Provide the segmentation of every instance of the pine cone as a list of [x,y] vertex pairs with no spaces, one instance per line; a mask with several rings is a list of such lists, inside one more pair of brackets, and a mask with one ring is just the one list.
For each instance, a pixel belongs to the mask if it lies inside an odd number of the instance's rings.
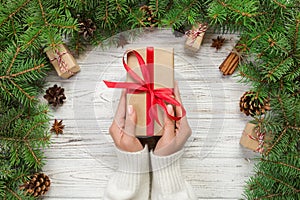
[[266,99],[263,100],[263,102],[260,101],[256,95],[256,93],[249,91],[250,92],[245,92],[241,98],[240,99],[240,111],[245,113],[247,116],[251,115],[251,116],[263,114],[266,112],[264,111],[270,110],[270,105],[268,100]]
[[140,7],[140,9],[143,13],[143,21],[146,25],[148,27],[153,27],[158,25],[156,24],[158,21],[152,10],[151,6],[144,5]]
[[44,95],[44,97],[48,102],[48,103],[53,105],[54,106],[60,105],[64,103],[64,101],[66,98],[64,92],[64,88],[59,87],[55,84],[53,87],[49,87],[46,91],[46,95]]
[[26,190],[25,192],[35,197],[38,197],[45,194],[49,189],[50,187],[50,180],[48,176],[43,173],[36,173],[29,178],[31,179],[19,187],[20,190]]
[[96,25],[94,23],[91,19],[84,19],[79,22],[79,29],[78,33],[82,35],[83,35],[84,39],[88,39],[88,38],[93,36],[93,34],[96,29]]

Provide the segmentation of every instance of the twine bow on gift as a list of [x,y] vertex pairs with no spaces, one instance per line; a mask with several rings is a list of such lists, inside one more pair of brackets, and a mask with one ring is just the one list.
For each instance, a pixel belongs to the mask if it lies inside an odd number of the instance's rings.
[[64,60],[62,57],[64,55],[68,53],[69,52],[64,52],[62,53],[57,49],[56,48],[54,58],[53,58],[49,61],[52,62],[56,60],[57,60],[58,65],[61,72],[63,73],[68,72],[68,73],[73,75],[74,73],[68,69],[68,65]]
[[191,37],[192,38],[191,45],[195,42],[196,38],[201,34],[206,32],[208,28],[208,24],[206,23],[202,23],[204,24],[199,24],[199,25],[198,29],[194,30],[189,30],[185,32],[185,34],[187,37]]
[[[173,98],[174,95],[173,88],[154,88],[154,47],[147,47],[147,54],[146,63],[141,55],[137,51],[133,50],[126,51],[123,56],[123,65],[126,70],[131,77],[135,82],[116,82],[104,81],[108,88],[126,88],[128,93],[147,93],[146,97],[147,127],[147,136],[153,136],[154,132],[154,123],[153,118],[160,126],[157,109],[157,105],[163,108],[168,117],[174,120],[179,120],[185,116],[186,111],[182,106],[177,100]],[[136,74],[125,61],[125,55],[129,55],[127,54],[132,53],[137,58],[141,72],[142,72],[142,77]],[[182,116],[178,116],[172,115],[167,111],[166,103],[171,104],[175,106],[180,106],[182,110]]]
[[249,138],[258,142],[258,146],[256,150],[254,151],[261,153],[263,153],[264,149],[264,140],[265,134],[264,132],[260,132],[259,128],[258,127],[254,129],[256,134],[256,137],[252,136],[253,135],[247,134],[247,135]]

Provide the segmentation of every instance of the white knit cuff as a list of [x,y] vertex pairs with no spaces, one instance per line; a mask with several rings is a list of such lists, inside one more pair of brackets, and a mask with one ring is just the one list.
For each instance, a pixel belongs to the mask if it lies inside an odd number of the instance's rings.
[[185,183],[182,176],[180,166],[180,159],[184,152],[183,148],[182,150],[179,151],[171,155],[167,156],[158,156],[156,155],[152,152],[150,153],[151,163],[153,174],[153,182],[154,182],[153,186],[158,187],[157,189],[160,188],[158,189],[165,192],[163,193],[171,193],[176,192],[181,190],[185,187],[184,185]]
[[118,171],[129,173],[142,173],[149,172],[149,154],[147,145],[146,145],[143,150],[136,152],[129,152],[123,151],[117,148],[116,147],[116,152],[118,159],[119,166]]

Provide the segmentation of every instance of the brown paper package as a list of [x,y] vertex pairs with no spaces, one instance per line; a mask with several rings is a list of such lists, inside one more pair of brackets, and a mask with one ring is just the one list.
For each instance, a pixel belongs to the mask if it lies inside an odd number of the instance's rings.
[[257,136],[254,129],[255,129],[256,125],[252,123],[247,123],[245,127],[242,135],[240,139],[240,144],[246,148],[250,149],[254,151],[257,149],[258,145],[258,141],[252,139],[247,135],[250,135],[254,137],[258,137]]
[[71,77],[72,76],[76,73],[80,71],[80,68],[76,61],[69,51],[65,45],[61,44],[60,44],[58,49],[60,53],[68,52],[60,57],[63,59],[66,64],[67,62],[68,71],[64,72],[62,72],[58,63],[57,59],[54,59],[55,57],[57,56],[55,52],[56,51],[50,50],[46,51],[46,53],[50,61],[53,59],[53,61],[51,62],[57,72],[57,74],[61,77],[66,79]]
[[[172,48],[154,48],[154,89],[161,88],[174,88],[174,54]],[[146,107],[146,93],[133,94],[127,93],[127,105],[132,105],[135,110],[137,114],[136,135],[138,138],[139,136],[146,137],[147,133],[146,116],[147,112]],[[127,54],[127,63],[132,69],[135,73],[136,72],[141,78],[142,76],[138,62],[135,56],[131,54]],[[158,115],[161,125],[156,122],[154,124],[154,136],[158,136],[162,135],[163,119],[164,113],[160,106],[157,106],[158,110]],[[141,49],[135,49],[143,58],[146,62],[146,47]],[[127,82],[134,82],[131,77],[127,73]]]
[[[244,147],[254,151],[256,151],[259,145],[259,142],[256,140],[252,139],[247,135],[250,135],[254,137],[255,138],[257,138],[257,133],[256,135],[255,130],[256,124],[251,123],[247,123],[245,127],[242,135],[240,139],[240,144]],[[266,150],[269,146],[269,142],[270,142],[272,138],[270,134],[266,134],[264,138],[264,150]]]
[[[195,52],[199,50],[202,43],[203,37],[204,39],[205,32],[204,32],[200,34],[199,35],[193,42],[193,37],[191,36],[187,37],[187,39],[185,43],[185,48],[189,49],[190,50]],[[193,30],[197,30],[197,28],[195,27],[193,27]]]

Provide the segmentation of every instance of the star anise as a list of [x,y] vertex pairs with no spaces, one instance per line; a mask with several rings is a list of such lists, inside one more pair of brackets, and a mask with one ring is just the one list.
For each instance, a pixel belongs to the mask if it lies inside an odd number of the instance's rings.
[[58,121],[56,118],[53,124],[51,129],[50,130],[51,132],[55,132],[57,134],[55,135],[63,134],[63,130],[65,126],[65,125],[62,124],[62,122],[63,120]]
[[218,37],[216,39],[212,39],[213,42],[212,43],[211,47],[214,47],[218,50],[221,48],[225,40],[226,39],[220,36],[216,36]]

